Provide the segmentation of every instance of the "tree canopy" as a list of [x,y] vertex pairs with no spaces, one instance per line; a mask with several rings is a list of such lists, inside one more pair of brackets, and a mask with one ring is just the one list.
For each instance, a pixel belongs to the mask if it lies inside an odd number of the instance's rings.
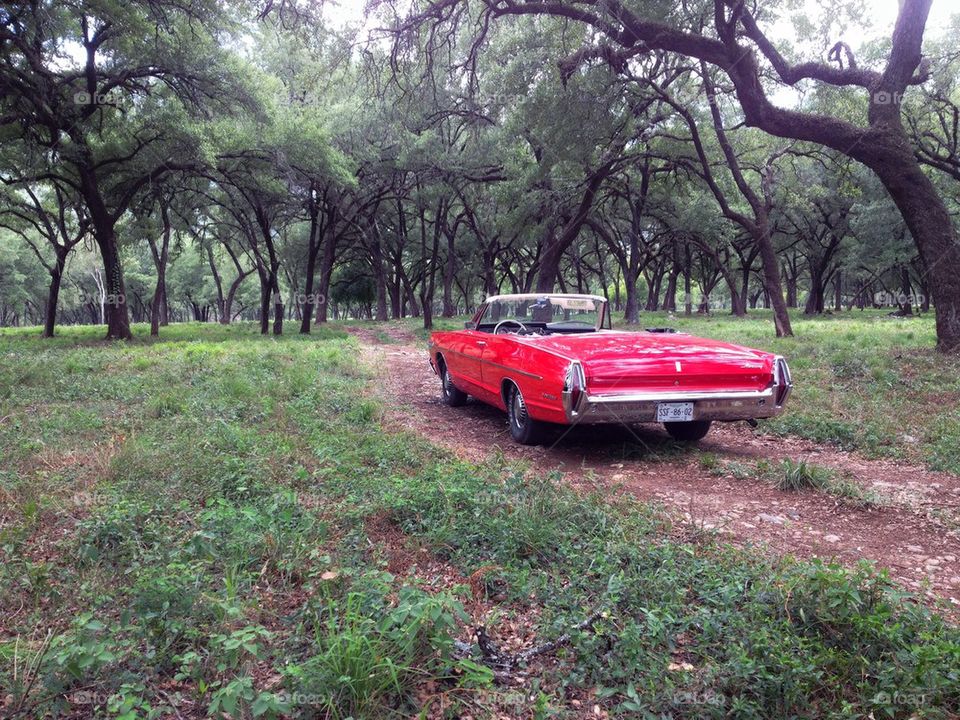
[[57,322],[106,324],[108,338],[130,338],[130,322],[150,322],[153,334],[170,320],[258,321],[263,332],[281,333],[289,319],[303,332],[333,317],[433,317],[469,313],[484,296],[502,291],[590,291],[606,295],[628,323],[647,310],[748,313],[758,306],[771,308],[777,334],[791,334],[790,309],[812,314],[881,305],[898,314],[935,311],[940,350],[960,349],[960,247],[957,234],[958,108],[956,22],[924,41],[932,0],[904,0],[891,35],[855,47],[839,38],[838,27],[867,23],[861,2],[806,3],[821,13],[798,18],[791,1],[418,0],[373,2],[351,23],[334,22],[325,3],[142,2],[12,2],[0,14],[0,324],[42,324],[51,336]]

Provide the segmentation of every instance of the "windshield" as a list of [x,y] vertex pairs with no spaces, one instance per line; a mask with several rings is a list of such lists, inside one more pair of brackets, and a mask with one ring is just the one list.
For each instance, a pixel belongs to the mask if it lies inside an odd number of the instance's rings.
[[500,325],[502,331],[516,330],[521,332],[523,327],[529,330],[556,332],[583,332],[598,329],[602,318],[604,301],[588,296],[548,295],[495,296],[489,300],[478,324],[478,329],[493,329]]

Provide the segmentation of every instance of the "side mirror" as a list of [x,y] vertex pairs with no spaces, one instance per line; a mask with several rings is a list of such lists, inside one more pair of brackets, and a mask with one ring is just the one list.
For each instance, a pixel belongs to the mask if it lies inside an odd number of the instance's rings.
[[465,329],[476,329],[476,328],[475,324],[471,321],[466,321],[464,324]]

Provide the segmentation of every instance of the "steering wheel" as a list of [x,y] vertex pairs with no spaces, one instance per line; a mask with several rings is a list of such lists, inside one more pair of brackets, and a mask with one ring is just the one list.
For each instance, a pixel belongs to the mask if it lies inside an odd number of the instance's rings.
[[494,330],[494,334],[501,334],[500,330],[503,325],[507,323],[511,323],[516,325],[520,327],[522,332],[526,333],[528,330],[526,326],[520,321],[513,319],[508,318],[497,323]]

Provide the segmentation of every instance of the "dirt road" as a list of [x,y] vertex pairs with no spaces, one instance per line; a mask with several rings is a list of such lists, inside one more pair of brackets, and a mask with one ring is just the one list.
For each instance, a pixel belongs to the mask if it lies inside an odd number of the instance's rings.
[[[428,366],[425,345],[403,328],[382,325],[350,328],[362,344],[367,361],[377,369],[378,389],[387,410],[386,424],[414,431],[465,458],[477,461],[497,452],[542,471],[559,471],[571,485],[614,493],[628,493],[659,503],[680,520],[700,528],[716,530],[735,542],[765,544],[775,552],[805,557],[833,558],[851,565],[864,558],[889,569],[890,575],[912,592],[951,603],[951,615],[960,614],[960,477],[891,461],[874,460],[804,440],[758,435],[744,423],[718,424],[697,447],[679,452],[659,426],[584,426],[560,434],[544,447],[524,447],[511,442],[503,413],[472,400],[463,408],[450,408],[440,402],[438,381]],[[815,490],[793,492],[776,490],[769,481],[756,477],[735,477],[737,465],[748,468],[763,459],[775,462],[788,458],[831,468],[882,500],[880,504],[864,505]]]

